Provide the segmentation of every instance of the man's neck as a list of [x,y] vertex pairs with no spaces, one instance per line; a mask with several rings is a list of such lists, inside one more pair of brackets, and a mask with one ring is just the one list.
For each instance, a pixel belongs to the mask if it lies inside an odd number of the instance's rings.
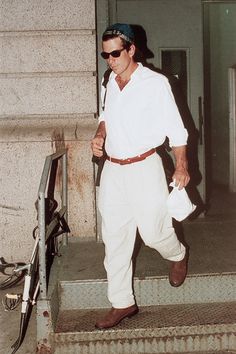
[[116,81],[118,85],[121,90],[125,87],[130,80],[131,76],[136,69],[137,69],[138,65],[136,62],[132,62],[128,70],[121,74],[116,76]]

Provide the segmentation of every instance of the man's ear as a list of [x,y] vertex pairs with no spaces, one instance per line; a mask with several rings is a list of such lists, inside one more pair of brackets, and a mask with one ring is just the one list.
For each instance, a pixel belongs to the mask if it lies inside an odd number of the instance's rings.
[[136,48],[134,44],[131,44],[129,51],[130,58],[131,57],[133,57],[135,53]]

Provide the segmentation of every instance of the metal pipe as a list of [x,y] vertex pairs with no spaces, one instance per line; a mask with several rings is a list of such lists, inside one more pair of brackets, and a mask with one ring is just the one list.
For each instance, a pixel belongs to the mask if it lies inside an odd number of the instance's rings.
[[46,233],[45,226],[45,193],[43,192],[39,192],[38,201],[38,216],[39,236],[39,270],[40,290],[40,294],[42,299],[46,299],[47,292],[46,283],[46,266],[45,245],[45,231]]
[[[52,164],[52,161],[56,159],[62,158],[62,203],[66,208],[65,216],[66,222],[68,217],[67,207],[68,203],[67,190],[67,152],[64,148],[64,150],[60,151],[46,157],[43,171],[40,182],[38,193],[38,216],[39,238],[39,271],[40,291],[41,299],[44,300],[47,298],[46,272],[46,249],[45,245],[46,241],[46,233],[45,210],[45,193]],[[63,238],[63,244],[66,245],[68,244],[68,236]]]
[[[66,209],[65,214],[65,219],[68,223],[68,195],[67,182],[68,184],[67,177],[67,154],[65,153],[62,157],[62,205],[65,206]],[[68,237],[67,233],[63,235],[63,245],[66,246],[68,245]]]
[[51,165],[53,160],[58,159],[66,155],[66,149],[62,150],[46,157],[46,158],[42,175],[39,188],[39,193],[42,192],[44,193],[46,189],[48,178],[48,176],[50,171]]
[[50,169],[51,165],[51,160],[52,162],[51,156],[47,156],[45,162],[42,175],[41,177],[40,184],[38,192],[38,194],[41,193],[45,193],[45,191],[48,179]]

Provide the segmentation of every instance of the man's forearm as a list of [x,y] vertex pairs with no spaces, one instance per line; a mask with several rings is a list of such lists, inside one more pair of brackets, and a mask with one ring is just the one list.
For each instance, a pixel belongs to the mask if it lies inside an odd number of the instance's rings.
[[186,154],[186,146],[184,145],[185,146],[172,147],[172,149],[175,159],[175,169],[180,170],[180,169],[184,169],[187,170],[188,168],[188,164]]
[[103,121],[101,122],[100,122],[97,130],[94,137],[91,142],[91,147],[94,155],[98,157],[104,156],[103,155],[103,147],[106,135],[105,122]]
[[106,136],[105,122],[103,121],[101,122],[100,122],[97,130],[95,134],[95,137],[102,137],[104,140]]
[[188,172],[188,164],[186,154],[186,146],[180,146],[176,147],[172,147],[175,159],[175,171],[173,176],[172,177],[173,180],[175,180],[177,187],[178,185],[180,190],[181,189],[187,185],[190,179]]

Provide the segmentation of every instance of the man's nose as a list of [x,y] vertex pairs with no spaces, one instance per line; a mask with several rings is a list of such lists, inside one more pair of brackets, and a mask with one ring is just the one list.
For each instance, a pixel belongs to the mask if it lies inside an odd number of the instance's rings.
[[111,56],[113,55],[109,55],[109,58],[107,59],[108,65],[109,65],[114,62],[115,58],[113,57]]

